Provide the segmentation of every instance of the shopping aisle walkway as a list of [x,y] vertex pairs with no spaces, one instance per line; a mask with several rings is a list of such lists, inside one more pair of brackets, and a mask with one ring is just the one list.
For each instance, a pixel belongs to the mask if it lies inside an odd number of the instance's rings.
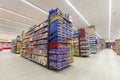
[[0,80],[120,80],[120,56],[118,56],[111,50],[107,49],[102,51],[97,54],[91,55],[90,57],[86,58],[77,57],[75,58],[75,62],[69,67],[58,72],[50,70],[47,69],[43,67],[25,59],[21,57],[19,56],[21,55],[14,54],[9,51],[4,51],[0,52]]

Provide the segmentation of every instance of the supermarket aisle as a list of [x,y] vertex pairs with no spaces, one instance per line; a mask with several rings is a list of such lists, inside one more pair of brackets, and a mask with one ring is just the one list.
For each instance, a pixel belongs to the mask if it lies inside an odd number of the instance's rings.
[[0,80],[120,80],[120,56],[118,56],[111,50],[108,49],[104,50],[95,55],[92,55],[88,58],[83,58],[77,57],[75,58],[75,62],[69,67],[61,71],[57,72],[49,70],[45,68],[27,60],[23,58],[16,54],[12,54],[10,51],[6,51],[0,52]]

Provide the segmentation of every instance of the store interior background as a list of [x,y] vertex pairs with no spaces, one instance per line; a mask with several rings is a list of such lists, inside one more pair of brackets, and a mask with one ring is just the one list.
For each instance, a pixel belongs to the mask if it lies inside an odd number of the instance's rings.
[[[112,50],[115,44],[114,41],[117,39],[119,39],[117,47],[119,53],[120,55],[120,29],[119,25],[120,17],[119,19],[120,9],[120,0],[0,0],[0,58],[1,63],[0,66],[1,66],[0,71],[0,79],[7,80],[18,80],[16,79],[25,80],[33,80],[31,79],[37,80],[41,79],[48,80],[48,79],[55,80],[61,79],[62,80],[74,80],[76,77],[76,80],[119,80],[120,78],[119,73],[120,75],[120,70],[119,66],[120,56],[113,50]],[[70,67],[63,70],[57,72],[55,71],[49,70],[25,59],[16,54],[11,54],[11,41],[12,39],[16,39],[17,35],[21,35],[22,31],[28,31],[31,26],[37,25],[44,21],[48,18],[48,12],[52,9],[56,9],[54,8],[58,8],[64,13],[69,13],[72,17],[73,25],[73,29],[78,29],[83,27],[87,29],[90,25],[95,27],[95,33],[98,38],[106,40],[106,48],[101,50],[96,53],[98,54],[92,54],[88,57],[74,57],[75,61],[74,62]],[[4,46],[2,45],[1,44],[5,44]],[[3,51],[1,49],[4,48]],[[8,64],[10,64],[9,66],[8,68]]]
[[[58,0],[54,0],[51,2],[49,2],[49,0],[12,0],[14,1],[8,0],[1,0],[0,3],[0,36],[2,39],[6,39],[10,42],[12,38],[13,40],[19,33],[20,35],[22,31],[26,30],[30,27],[36,24],[38,24],[45,20],[46,19],[48,14],[47,14],[49,10],[56,8],[60,8],[64,13],[70,13],[72,17],[73,21],[73,24],[75,28],[86,27],[90,25],[95,25],[96,29],[96,32],[103,38],[107,41],[109,41],[109,31],[110,33],[110,41],[114,41],[116,38],[120,38],[118,34],[120,33],[119,28],[119,13],[120,15],[119,6],[119,0],[112,1],[111,16],[110,16],[112,20],[111,25],[109,28],[109,0],[91,0],[93,1],[87,0],[80,0],[82,1],[76,0],[69,0],[72,4],[86,20],[86,22],[77,14],[65,0],[61,0],[57,1]],[[24,2],[26,1],[30,3],[31,3],[37,7],[37,8],[34,7]],[[42,11],[41,10],[41,9],[45,11],[44,12]],[[110,28],[110,30],[108,29]]]
[[[0,3],[0,42],[9,42],[5,44],[9,47],[5,49],[10,49],[10,46],[9,41],[10,43],[12,39],[16,39],[16,36],[21,34],[22,31],[26,31],[31,27],[34,25],[37,25],[44,21],[44,20],[48,18],[49,9],[50,10],[56,8],[57,8],[61,9],[63,13],[70,13],[71,17],[72,15],[73,27],[74,29],[78,29],[82,27],[87,27],[93,25],[95,26],[95,33],[98,37],[103,39],[107,42],[114,42],[115,40],[120,38],[120,36],[117,34],[120,34],[119,19],[119,12],[120,14],[119,7],[119,0],[114,1],[108,0],[95,0],[91,1],[87,0],[80,0],[82,1],[76,0],[61,0],[59,1],[55,0],[50,3],[49,2],[48,0],[26,0],[16,0],[12,1],[8,0],[1,0]],[[108,48],[113,48],[111,47],[110,47]],[[62,7],[61,5],[62,3]],[[107,46],[107,43],[106,44]]]

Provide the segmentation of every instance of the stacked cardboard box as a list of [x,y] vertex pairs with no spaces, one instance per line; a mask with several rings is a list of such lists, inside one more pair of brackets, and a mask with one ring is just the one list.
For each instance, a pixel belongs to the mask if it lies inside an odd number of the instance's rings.
[[101,39],[102,43],[101,45],[101,49],[105,49],[106,47],[106,43],[104,39]]
[[120,39],[116,39],[118,40],[115,40],[115,45],[114,50],[119,56],[120,54]]

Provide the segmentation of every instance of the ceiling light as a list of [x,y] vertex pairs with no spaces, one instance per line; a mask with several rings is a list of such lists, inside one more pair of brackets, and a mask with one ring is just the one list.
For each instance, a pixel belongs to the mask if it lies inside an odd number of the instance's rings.
[[33,21],[38,23],[40,21],[35,20],[31,18],[20,14],[10,10],[4,8],[0,8],[0,9],[5,11],[19,16],[22,17],[26,18]]
[[72,4],[69,0],[66,0],[66,1],[71,8],[76,12],[85,23],[89,26],[90,26],[90,24],[81,14]]
[[11,20],[10,20],[4,18],[0,18],[2,20],[12,22],[25,25],[28,26],[32,26],[30,25],[19,22]]
[[26,0],[22,0],[23,2],[36,9],[48,15],[48,12],[38,7],[27,1]]
[[111,38],[110,39],[111,36],[111,14],[112,4],[112,0],[109,0],[109,41]]

